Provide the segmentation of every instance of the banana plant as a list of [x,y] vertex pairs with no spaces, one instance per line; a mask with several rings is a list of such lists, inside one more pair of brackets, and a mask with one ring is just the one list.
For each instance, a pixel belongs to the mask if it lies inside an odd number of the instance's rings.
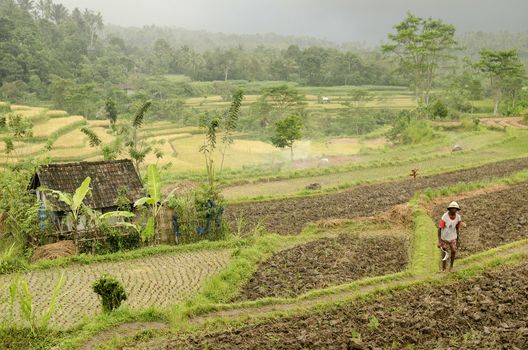
[[161,193],[161,180],[158,168],[155,164],[150,164],[147,169],[148,190],[149,196],[138,199],[134,204],[134,207],[140,207],[148,205],[150,209],[150,215],[147,220],[147,222],[143,230],[141,230],[141,234],[143,241],[147,241],[154,237],[157,222],[157,218],[162,208],[166,204],[173,192],[163,199]]
[[43,187],[40,188],[41,190],[50,192],[59,198],[57,199],[62,202],[68,206],[70,210],[70,214],[72,221],[73,230],[76,231],[79,223],[80,217],[85,207],[83,203],[84,199],[91,190],[90,186],[91,182],[91,178],[87,176],[82,183],[75,191],[73,195],[69,193],[63,192],[58,190],[54,190]]

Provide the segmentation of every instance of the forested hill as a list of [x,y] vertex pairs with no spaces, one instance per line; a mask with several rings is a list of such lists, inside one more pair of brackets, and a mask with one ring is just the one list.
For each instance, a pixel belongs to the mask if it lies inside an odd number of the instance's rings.
[[494,33],[484,32],[471,32],[459,34],[457,39],[461,47],[465,49],[464,54],[473,58],[477,58],[481,48],[488,48],[494,50],[506,50],[514,48],[518,50],[520,58],[526,63],[528,63],[528,32],[517,32],[515,33],[503,31]]
[[[216,33],[207,31],[189,30],[181,28],[171,27],[148,26],[142,27],[122,27],[109,24],[105,26],[104,33],[106,36],[122,38],[127,45],[142,49],[151,48],[153,43],[160,39],[165,41],[174,47],[188,46],[199,52],[203,52],[215,48],[225,48],[242,47],[249,50],[253,50],[260,46],[281,50],[286,49],[291,45],[296,45],[302,48],[306,48],[314,46],[326,48],[334,48],[338,49],[342,46],[332,41],[306,36],[286,36],[273,33],[253,34],[236,34]],[[347,44],[350,49],[352,45]],[[362,46],[357,45],[359,49]]]
[[[105,29],[101,14],[90,10],[69,10],[60,3],[49,0],[36,1],[26,0],[0,0],[0,100],[13,102],[36,103],[45,102],[71,113],[94,116],[101,101],[110,95],[118,101],[123,93],[123,86],[143,87],[146,98],[151,98],[154,93],[159,94],[160,86],[164,84],[178,91],[178,96],[203,96],[203,91],[196,82],[209,81],[280,81],[309,86],[370,85],[409,85],[409,80],[395,74],[396,65],[384,57],[379,49],[350,49],[350,45],[341,45],[315,38],[282,36],[274,34],[252,35],[234,35],[161,28],[153,26],[137,29],[111,26]],[[485,47],[518,48],[524,59],[528,50],[528,33],[511,34],[507,33],[487,34],[476,33],[460,35],[459,45],[469,50],[460,52],[475,57],[479,48]],[[167,75],[185,75],[186,79],[177,83],[167,80]],[[154,77],[157,82],[151,86],[146,82]]]
[[[323,86],[342,85],[391,85],[401,83],[392,76],[393,67],[377,53],[360,56],[356,53],[329,47],[331,43],[314,39],[292,38],[293,42],[288,43],[289,38],[271,35],[263,35],[262,43],[270,43],[270,46],[261,46],[251,49],[239,45],[231,48],[210,48],[202,52],[195,48],[195,44],[206,45],[207,40],[215,41],[222,37],[227,39],[231,36],[219,34],[210,38],[204,35],[191,46],[176,45],[177,38],[165,40],[154,35],[159,31],[153,27],[145,32],[143,47],[129,46],[124,38],[105,34],[102,15],[90,10],[69,10],[61,4],[50,1],[0,0],[0,99],[30,103],[34,101],[51,101],[55,107],[86,115],[92,115],[93,102],[110,93],[122,84],[130,83],[131,77],[157,76],[169,74],[183,74],[196,81],[235,80],[260,81],[278,80],[307,85]],[[248,44],[253,36],[235,36]],[[285,50],[277,47],[289,44]]]

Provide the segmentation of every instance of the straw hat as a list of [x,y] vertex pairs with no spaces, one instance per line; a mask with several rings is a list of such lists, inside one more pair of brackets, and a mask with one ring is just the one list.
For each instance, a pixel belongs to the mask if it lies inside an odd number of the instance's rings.
[[450,203],[447,208],[448,209],[454,208],[458,210],[462,210],[461,209],[459,205],[456,201],[454,201]]

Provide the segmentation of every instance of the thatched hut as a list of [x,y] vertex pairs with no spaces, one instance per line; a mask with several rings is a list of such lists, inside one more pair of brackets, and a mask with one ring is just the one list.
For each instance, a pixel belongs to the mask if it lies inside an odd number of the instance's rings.
[[[42,165],[36,171],[28,188],[35,193],[38,199],[43,205],[45,212],[45,217],[49,222],[53,222],[60,230],[72,230],[71,224],[65,220],[69,210],[68,206],[49,193],[41,190],[42,187],[67,193],[73,194],[76,190],[87,177],[91,177],[91,194],[85,198],[84,203],[92,209],[103,213],[116,210],[118,198],[125,196],[132,207],[134,202],[145,194],[141,180],[131,160],[115,160],[109,161],[84,162]],[[83,229],[84,221],[81,219],[79,230]]]

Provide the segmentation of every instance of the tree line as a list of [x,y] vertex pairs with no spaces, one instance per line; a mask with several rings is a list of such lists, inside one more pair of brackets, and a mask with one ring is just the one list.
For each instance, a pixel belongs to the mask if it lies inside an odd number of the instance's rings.
[[[230,96],[233,91],[217,81],[281,81],[311,86],[360,85],[406,85],[412,88],[419,103],[428,106],[434,90],[443,89],[448,93],[442,98],[456,100],[451,104],[463,106],[459,96],[479,98],[486,94],[494,99],[494,113],[514,114],[523,102],[524,66],[517,50],[507,49],[494,50],[482,49],[478,58],[461,60],[464,51],[457,41],[455,27],[436,19],[422,18],[409,14],[388,36],[388,42],[378,50],[360,53],[328,47],[301,47],[293,44],[285,48],[259,46],[249,49],[240,46],[199,51],[188,45],[173,47],[165,38],[159,38],[149,46],[132,46],[117,36],[103,35],[104,23],[100,13],[88,10],[68,10],[62,4],[47,0],[0,0],[0,99],[29,103],[47,101],[55,107],[92,118],[102,111],[106,100],[111,97],[116,103],[119,113],[127,112],[132,116],[139,103],[149,99],[159,100],[159,115],[181,113],[182,103],[179,98],[187,96],[205,96],[211,93]],[[182,74],[191,78],[190,82],[171,83],[164,75]],[[128,96],[129,84],[137,91],[132,97]],[[198,82],[216,82],[206,88]]]

